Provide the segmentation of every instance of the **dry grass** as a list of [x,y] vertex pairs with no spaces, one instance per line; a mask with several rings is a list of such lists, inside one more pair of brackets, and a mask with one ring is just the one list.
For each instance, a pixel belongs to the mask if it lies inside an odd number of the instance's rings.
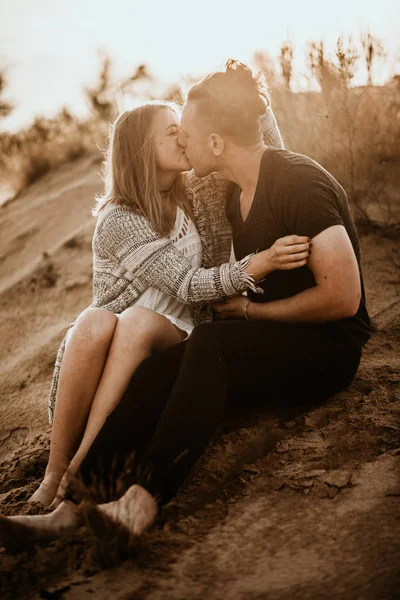
[[393,203],[389,192],[391,174],[397,169],[400,161],[400,90],[393,85],[382,87],[348,88],[342,86],[332,90],[330,94],[314,93],[293,94],[279,91],[274,95],[274,108],[287,148],[310,156],[331,172],[344,187],[354,210],[354,215],[357,221],[371,222],[377,219],[386,224],[394,223],[397,218],[393,210]]
[[96,151],[98,145],[103,145],[106,133],[106,127],[104,122],[95,118],[84,121],[79,121],[72,116],[67,109],[63,109],[58,116],[52,119],[38,118],[30,127],[15,134],[0,134],[0,178],[18,192],[31,184],[53,168],[67,162],[75,160],[86,153]]
[[[309,44],[308,55],[310,72],[321,88],[321,92],[292,93],[291,89],[294,49],[290,41],[283,42],[279,59],[281,75],[275,68],[273,59],[262,53],[257,53],[254,58],[257,66],[266,73],[272,87],[273,105],[287,148],[310,156],[330,171],[347,191],[357,222],[387,224],[399,223],[399,203],[396,199],[394,174],[400,162],[400,85],[398,79],[383,87],[368,86],[355,88],[350,86],[359,57],[351,39],[346,43],[339,38],[335,62],[326,56],[323,42]],[[148,77],[145,66],[141,65],[126,82],[112,82],[110,58],[105,57],[99,73],[98,86],[85,92],[92,110],[92,118],[80,122],[65,108],[53,119],[38,118],[31,127],[15,134],[0,134],[0,179],[18,193],[51,169],[104,146],[109,122],[115,115],[115,89],[126,89],[127,84]],[[367,64],[370,83],[373,56],[383,56],[381,42],[370,35],[362,46]],[[183,100],[181,87],[176,82],[165,93],[165,97],[179,102]]]

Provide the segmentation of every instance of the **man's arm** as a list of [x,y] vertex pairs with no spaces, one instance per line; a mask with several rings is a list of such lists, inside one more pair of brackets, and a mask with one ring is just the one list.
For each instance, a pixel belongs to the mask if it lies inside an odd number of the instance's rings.
[[251,303],[247,310],[249,318],[291,322],[328,322],[354,316],[357,312],[361,297],[361,287],[359,270],[355,254],[346,230],[342,225],[334,225],[324,230],[312,239],[313,247],[307,266],[312,270],[317,285],[289,298],[265,303]]

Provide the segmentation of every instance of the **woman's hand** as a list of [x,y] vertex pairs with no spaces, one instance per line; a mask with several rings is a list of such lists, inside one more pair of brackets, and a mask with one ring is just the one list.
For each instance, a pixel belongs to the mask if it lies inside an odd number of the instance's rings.
[[278,270],[289,270],[298,268],[305,265],[311,252],[312,243],[310,238],[304,236],[290,235],[279,239],[268,249],[253,256],[249,264],[246,268],[246,272],[252,275],[257,282],[273,271]]
[[224,300],[212,303],[211,305],[216,311],[230,319],[236,319],[245,318],[245,307],[249,304],[249,300],[247,296],[240,295],[228,298]]
[[311,252],[312,243],[310,238],[302,236],[291,235],[278,239],[267,251],[269,254],[269,260],[273,270],[291,270],[305,265]]

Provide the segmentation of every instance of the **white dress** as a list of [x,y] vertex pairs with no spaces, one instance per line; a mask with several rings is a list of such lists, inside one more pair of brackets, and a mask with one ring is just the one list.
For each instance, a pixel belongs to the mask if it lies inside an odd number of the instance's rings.
[[[165,316],[176,326],[190,335],[194,326],[189,305],[161,291],[154,287],[149,287],[137,300],[134,305],[145,307]],[[172,243],[186,256],[193,266],[201,267],[202,263],[202,246],[200,237],[196,228],[193,222],[184,212],[180,207],[177,207],[177,213],[174,227],[169,236]]]

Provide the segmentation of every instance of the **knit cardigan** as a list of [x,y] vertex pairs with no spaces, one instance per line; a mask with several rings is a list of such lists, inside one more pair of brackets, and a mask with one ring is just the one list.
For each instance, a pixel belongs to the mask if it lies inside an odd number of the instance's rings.
[[[145,217],[126,207],[110,203],[100,212],[93,237],[93,301],[90,307],[100,307],[118,314],[134,304],[137,298],[149,287],[154,287],[190,305],[193,319],[195,325],[213,319],[208,302],[228,296],[240,294],[248,289],[259,291],[252,277],[245,272],[250,257],[230,264],[231,234],[230,225],[226,217],[225,202],[229,183],[215,173],[199,180],[192,171],[188,178],[187,190],[202,243],[203,257],[202,267],[193,267],[188,259],[174,246],[169,238],[161,238],[153,229]],[[270,146],[284,148],[273,111],[269,108],[260,121],[265,143]],[[53,422],[59,375],[66,342],[65,335],[57,355],[48,404],[49,421]]]

